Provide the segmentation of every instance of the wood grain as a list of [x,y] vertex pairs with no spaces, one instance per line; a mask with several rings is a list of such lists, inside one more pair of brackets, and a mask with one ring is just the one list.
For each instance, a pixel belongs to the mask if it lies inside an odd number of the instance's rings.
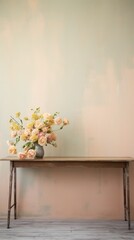
[[0,219],[0,240],[19,240],[17,239],[30,240],[34,239],[43,240],[124,240],[134,240],[134,222],[132,222],[132,230],[128,230],[125,221],[99,221],[83,220],[75,221],[47,220],[39,219],[20,219],[12,221],[12,225],[10,229],[6,229],[6,219]]

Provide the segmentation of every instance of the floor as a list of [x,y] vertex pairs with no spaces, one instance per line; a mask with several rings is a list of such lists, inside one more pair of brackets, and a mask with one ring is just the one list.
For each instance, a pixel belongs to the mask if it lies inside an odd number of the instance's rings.
[[62,221],[56,220],[58,221],[47,221],[42,219],[38,219],[34,218],[35,219],[23,219],[11,220],[11,228],[9,229],[6,228],[6,219],[0,219],[0,240],[19,240],[17,239],[24,240],[61,240],[134,240],[134,222],[132,222],[132,229],[130,230],[127,229],[127,222],[121,221],[66,221]]

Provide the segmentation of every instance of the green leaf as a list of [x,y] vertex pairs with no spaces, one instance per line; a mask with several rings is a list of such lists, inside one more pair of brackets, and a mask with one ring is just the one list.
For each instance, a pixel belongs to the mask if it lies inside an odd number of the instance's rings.
[[36,114],[40,112],[40,107],[36,108],[37,109],[33,112],[35,113],[36,113]]
[[55,112],[53,115],[54,119],[57,115],[59,115],[60,112]]
[[28,142],[23,145],[23,148],[27,147],[27,148],[31,149],[35,149],[34,144],[33,143],[29,141],[30,142]]
[[21,123],[22,127],[23,126],[23,122],[22,119],[19,119]]

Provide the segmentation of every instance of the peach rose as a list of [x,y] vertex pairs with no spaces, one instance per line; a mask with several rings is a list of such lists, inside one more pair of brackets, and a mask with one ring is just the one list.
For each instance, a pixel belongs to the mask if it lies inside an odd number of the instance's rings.
[[45,134],[44,132],[43,132],[39,132],[38,135],[39,138],[46,135]]
[[54,133],[49,133],[51,134],[47,134],[47,142],[50,143],[53,141],[56,141],[56,134]]
[[63,121],[64,126],[65,125],[68,125],[69,124],[69,120],[65,118]]
[[28,160],[29,159],[34,159],[36,155],[36,151],[33,149],[29,149],[26,156]]
[[16,137],[17,133],[17,131],[13,130],[15,131],[11,131],[11,138],[12,138]]
[[26,154],[22,152],[19,152],[18,155],[19,159],[26,159]]
[[8,151],[10,154],[16,154],[17,152],[16,146],[14,145],[10,145]]
[[47,142],[47,138],[45,136],[41,136],[40,138],[39,136],[38,143],[38,144],[42,146],[46,144]]

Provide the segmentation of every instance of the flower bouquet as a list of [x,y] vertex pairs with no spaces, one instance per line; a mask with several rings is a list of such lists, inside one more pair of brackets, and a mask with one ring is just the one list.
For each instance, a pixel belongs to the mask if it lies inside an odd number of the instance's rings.
[[[16,112],[15,117],[14,116],[10,116],[10,121],[11,139],[7,142],[9,147],[8,150],[10,154],[18,154],[19,159],[29,159],[33,158],[38,157],[37,148],[35,147],[39,146],[43,148],[42,149],[49,144],[50,144],[55,147],[57,146],[56,142],[57,138],[56,131],[61,130],[65,127],[64,126],[68,125],[69,123],[68,119],[59,117],[59,113],[57,112],[53,114],[47,113],[42,114],[40,111],[40,107],[35,109],[31,109],[32,113],[31,113],[30,117],[26,117],[22,118],[20,112]],[[22,144],[23,151],[19,152],[17,152],[17,145],[19,142],[24,144]],[[44,156],[44,151],[42,151],[42,155],[39,154],[39,158]]]

